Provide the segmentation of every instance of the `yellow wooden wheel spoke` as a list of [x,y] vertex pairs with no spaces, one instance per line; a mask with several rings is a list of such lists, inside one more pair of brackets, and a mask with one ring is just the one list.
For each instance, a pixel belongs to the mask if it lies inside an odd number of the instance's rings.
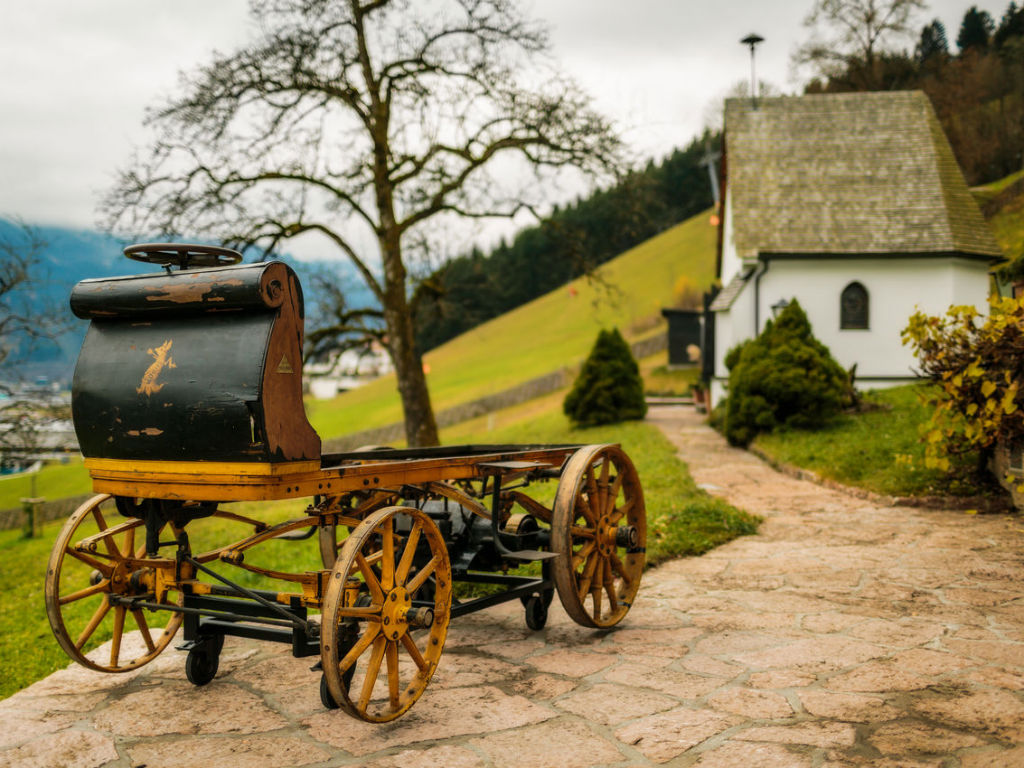
[[103,602],[97,609],[75,643],[76,649],[80,650],[92,635],[111,608],[110,604],[105,598]]
[[624,516],[629,514],[633,508],[634,502],[632,499],[624,503],[621,507],[613,509],[610,515],[609,522],[616,525]]
[[369,606],[346,606],[338,608],[337,615],[344,618],[353,618],[379,622],[381,619],[381,612],[382,606],[379,604],[372,604]]
[[582,599],[591,589],[594,576],[597,570],[597,566],[601,560],[600,552],[594,551],[588,558],[583,571],[579,584],[578,593]]
[[576,569],[588,559],[596,546],[595,541],[589,541],[582,546],[573,556],[573,568]]
[[419,570],[412,579],[409,580],[405,587],[406,591],[411,595],[416,593],[419,589],[434,572],[441,561],[439,555],[435,555],[432,559]]
[[382,586],[370,564],[362,553],[357,553],[355,557],[356,563],[371,593],[373,600],[379,604],[383,603],[385,598]]
[[406,650],[418,668],[421,672],[428,670],[429,665],[417,646],[414,639],[408,634],[402,636],[401,641]]
[[114,606],[115,615],[110,654],[110,666],[116,668],[119,660],[121,643],[125,622],[126,609],[123,605]]
[[627,587],[633,581],[633,577],[628,573],[624,565],[616,553],[612,552],[610,556],[610,561],[612,569],[623,579]]
[[389,695],[389,701],[392,711],[397,710],[400,705],[399,659],[397,642],[388,641],[386,650],[387,672]]
[[338,663],[339,671],[343,673],[349,669],[376,639],[380,633],[380,624],[375,624],[367,628],[365,632],[346,654]]
[[386,648],[388,644],[386,638],[380,635],[373,642],[373,648],[371,653],[357,706],[359,710],[365,712],[371,699],[374,686],[378,677]]
[[597,520],[600,518],[600,510],[599,493],[596,480],[592,466],[588,466],[586,472],[586,478],[587,490],[586,501],[589,512],[588,522],[592,525],[596,525]]
[[134,544],[136,527],[130,527],[125,532],[124,544],[121,551],[124,553],[125,557],[131,557],[134,552]]
[[609,476],[610,470],[610,462],[606,457],[602,463],[600,478],[598,482],[599,492],[599,506],[596,515],[599,519],[606,514],[607,510]]
[[[99,505],[97,505],[92,509],[92,513],[100,532],[107,531],[108,527]],[[121,559],[121,554],[115,544],[111,541],[109,536],[103,536],[102,540],[107,551],[111,557]]]
[[67,548],[66,554],[97,570],[106,577],[110,576],[113,570],[113,566],[87,554],[78,551],[72,548]]
[[395,585],[395,548],[393,518],[389,518],[382,524],[382,533],[381,586],[383,590],[387,592],[393,589]]
[[591,595],[593,602],[593,615],[596,619],[600,619],[602,615],[601,597],[602,593],[602,589],[600,584],[595,584],[591,590]]
[[153,652],[157,649],[152,637],[145,616],[141,610],[136,609],[132,611],[132,615],[140,631],[149,652]]
[[618,610],[618,600],[615,587],[615,583],[612,571],[612,566],[609,560],[605,559],[604,563],[605,571],[604,588],[608,599],[609,607],[609,611],[614,612]]
[[616,508],[616,503],[622,484],[622,473],[617,473],[615,478],[609,491],[605,507],[605,515],[612,515]]
[[85,598],[93,595],[107,591],[110,583],[108,579],[103,579],[95,585],[87,587],[65,596],[62,596],[59,600],[59,605],[65,605]]
[[413,526],[407,539],[404,548],[401,559],[396,570],[395,579],[398,586],[406,583],[422,530],[422,525],[417,521]]
[[595,539],[595,531],[591,528],[587,528],[579,526],[570,526],[570,533],[574,538]]

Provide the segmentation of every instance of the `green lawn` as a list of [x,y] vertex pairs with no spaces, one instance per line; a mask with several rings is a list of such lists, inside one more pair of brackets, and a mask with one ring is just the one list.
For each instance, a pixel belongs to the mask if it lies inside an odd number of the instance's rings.
[[56,463],[45,465],[38,473],[26,474],[0,478],[0,510],[20,507],[20,499],[35,495],[50,500],[54,500],[91,492],[91,484],[88,474],[80,459],[74,459],[66,464]]
[[[680,277],[687,276],[694,287],[705,289],[714,278],[716,228],[709,226],[706,212],[663,232],[602,266],[598,271],[599,281],[582,278],[550,293],[474,329],[428,353],[424,360],[430,371],[427,378],[433,404],[436,411],[500,391],[568,365],[579,363],[587,354],[601,328],[618,327],[630,341],[664,328],[659,311],[672,303],[674,285]],[[400,421],[402,414],[392,375],[328,401],[306,401],[310,421],[324,439]]]
[[818,430],[785,430],[759,436],[753,444],[775,460],[814,471],[822,477],[885,494],[898,495],[924,495],[935,494],[968,495],[991,491],[990,486],[972,476],[977,457],[969,456],[962,459],[950,474],[924,468],[924,445],[919,438],[921,426],[927,421],[930,410],[921,403],[919,395],[925,385],[916,384],[868,393],[865,400],[880,407],[865,413],[842,416],[829,426]]

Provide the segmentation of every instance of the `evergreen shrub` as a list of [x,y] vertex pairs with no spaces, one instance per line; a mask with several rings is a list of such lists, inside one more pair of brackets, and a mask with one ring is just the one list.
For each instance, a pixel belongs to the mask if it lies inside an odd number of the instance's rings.
[[760,335],[730,350],[725,361],[729,372],[729,386],[725,412],[725,435],[732,445],[747,446],[758,433],[773,431],[776,427],[814,428],[822,425],[838,414],[850,398],[850,386],[847,374],[831,355],[827,347],[814,337],[807,317],[797,301],[793,300],[774,321],[770,320]]
[[628,345],[617,329],[601,331],[571,390],[563,402],[563,412],[578,426],[593,426],[643,418],[647,410],[644,394],[644,389],[638,366]]

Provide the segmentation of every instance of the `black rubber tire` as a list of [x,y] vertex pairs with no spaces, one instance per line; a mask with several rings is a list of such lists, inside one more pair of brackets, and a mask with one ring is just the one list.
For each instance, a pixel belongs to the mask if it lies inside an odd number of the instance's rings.
[[186,677],[191,683],[197,686],[204,686],[213,680],[218,672],[220,652],[212,652],[212,649],[206,649],[194,648],[188,652],[185,667]]
[[321,702],[326,709],[333,710],[338,709],[339,705],[330,694],[325,676],[321,674],[319,690]]
[[534,595],[528,598],[525,604],[525,618],[527,626],[532,630],[537,631],[543,629],[546,624],[548,616],[548,607],[543,597]]

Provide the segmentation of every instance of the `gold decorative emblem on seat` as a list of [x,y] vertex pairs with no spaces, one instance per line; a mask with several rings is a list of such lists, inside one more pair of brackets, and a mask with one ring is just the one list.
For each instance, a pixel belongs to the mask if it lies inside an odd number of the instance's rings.
[[157,384],[156,379],[164,368],[175,368],[176,366],[168,353],[172,345],[172,340],[167,340],[155,350],[151,348],[146,351],[154,358],[154,362],[149,365],[142,378],[140,386],[136,388],[136,393],[150,395],[163,389],[164,383]]

